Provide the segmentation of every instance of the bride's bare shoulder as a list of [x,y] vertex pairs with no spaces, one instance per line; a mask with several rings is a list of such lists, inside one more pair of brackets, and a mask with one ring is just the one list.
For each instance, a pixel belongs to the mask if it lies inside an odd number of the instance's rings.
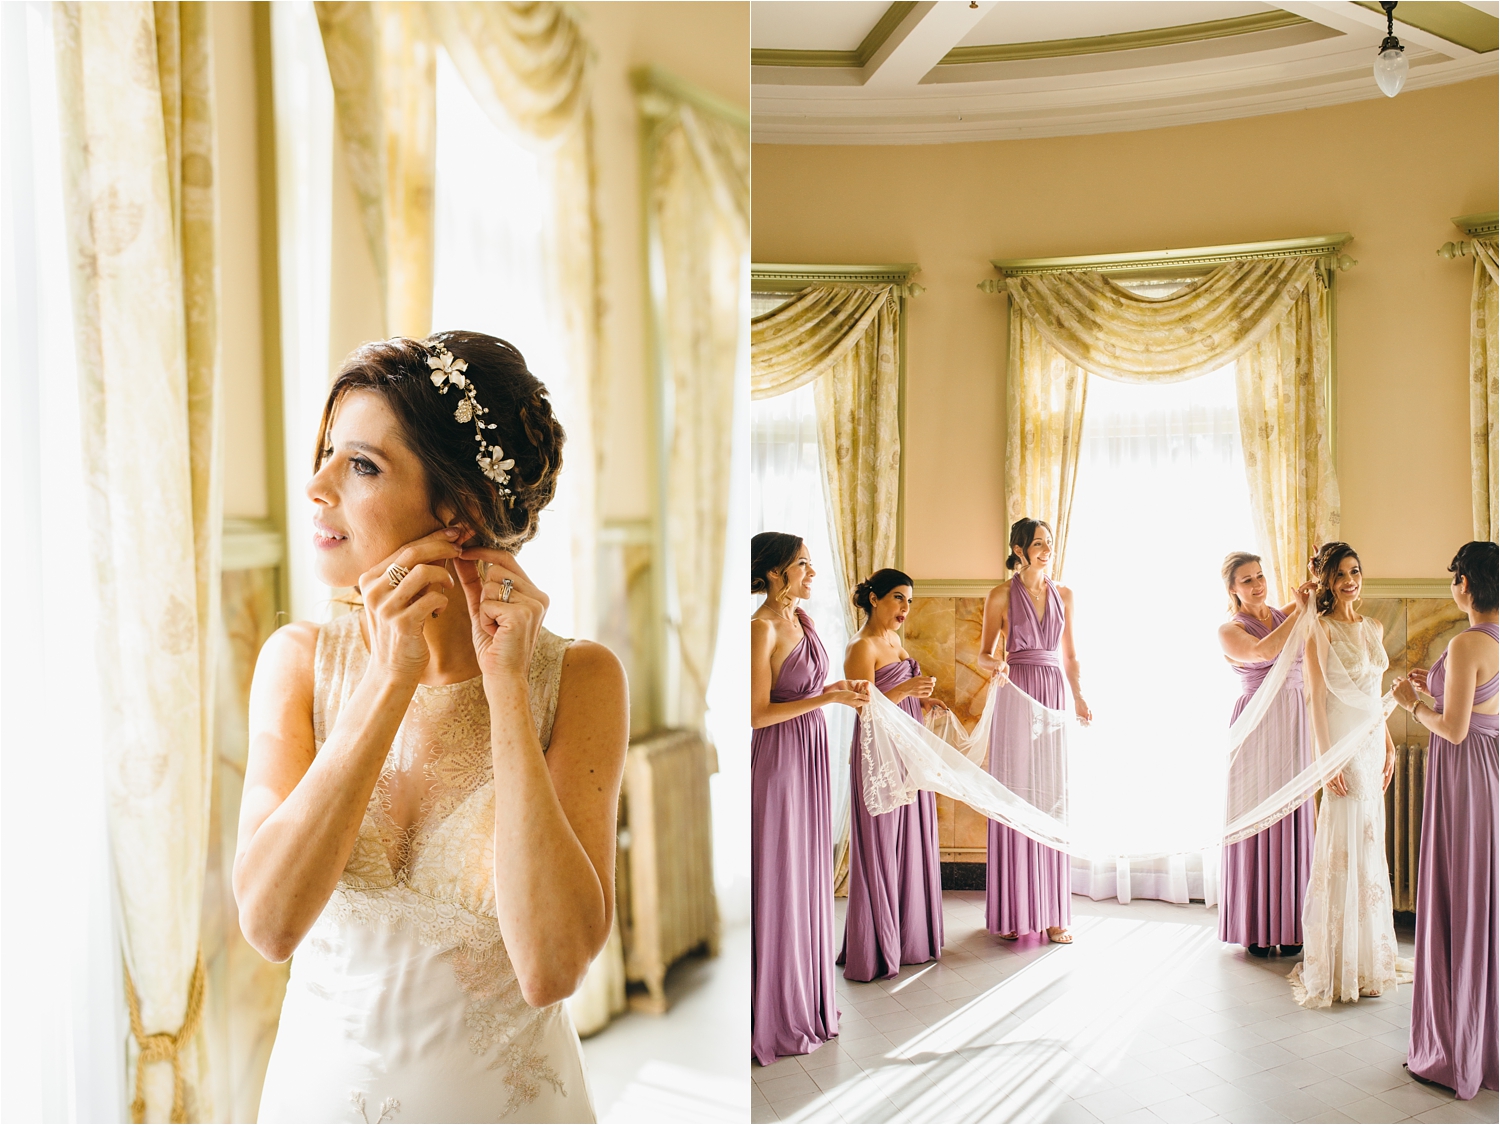
[[257,659],[256,678],[260,678],[263,672],[274,674],[304,670],[310,674],[313,667],[317,644],[322,626],[315,622],[297,621],[280,627],[264,642]]

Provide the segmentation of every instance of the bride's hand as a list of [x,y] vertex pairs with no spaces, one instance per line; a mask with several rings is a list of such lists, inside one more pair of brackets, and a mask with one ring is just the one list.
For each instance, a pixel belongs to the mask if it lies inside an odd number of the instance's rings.
[[1395,765],[1395,757],[1394,753],[1388,751],[1384,764],[1382,772],[1382,790],[1383,792],[1388,788],[1393,776]]
[[[404,546],[361,576],[359,582],[372,666],[386,669],[402,681],[416,682],[428,666],[429,650],[424,631],[426,622],[446,608],[453,580],[445,565],[448,560],[457,559],[462,549],[453,541],[462,533],[454,529],[442,529]],[[408,571],[393,589],[387,573],[393,565]]]
[[1326,787],[1327,789],[1336,796],[1343,797],[1347,796],[1348,792],[1347,783],[1342,772],[1328,780]]
[[[511,552],[473,547],[465,549],[454,565],[466,597],[472,628],[476,656],[486,682],[518,678],[525,683],[529,675],[533,650],[549,603],[548,596],[536,586],[519,566]],[[489,564],[482,578],[479,571],[479,562]],[[511,584],[508,600],[505,594],[507,578]]]

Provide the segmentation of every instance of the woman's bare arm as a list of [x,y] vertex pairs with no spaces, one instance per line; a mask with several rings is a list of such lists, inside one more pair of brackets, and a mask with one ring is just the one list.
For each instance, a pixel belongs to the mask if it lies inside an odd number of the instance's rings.
[[258,658],[249,704],[250,740],[233,877],[241,930],[256,950],[275,963],[288,959],[325,906],[345,868],[379,774],[416,686],[372,668],[351,694],[321,750],[315,753],[312,720],[313,662],[318,626],[299,622],[279,630],[265,643]]
[[[1273,660],[1279,655],[1295,628],[1299,617],[1294,611],[1288,615],[1284,621],[1263,638],[1254,638],[1240,623],[1226,622],[1219,627],[1218,633],[1222,649],[1230,659],[1241,664],[1258,663]],[[1293,611],[1297,608],[1294,602]]]
[[507,951],[527,1004],[539,1008],[569,997],[610,935],[614,897],[614,862],[618,801],[629,732],[628,693],[624,671],[615,655],[602,645],[580,640],[566,650],[550,746],[543,752],[533,724],[527,679],[486,678],[485,687],[490,713],[495,789],[495,878],[496,912]]
[[864,701],[857,692],[847,690],[841,683],[828,685],[820,695],[793,701],[773,703],[770,698],[773,679],[771,663],[776,641],[775,632],[769,622],[751,617],[751,725],[754,730],[784,722],[832,703],[841,703],[856,707]]
[[[983,617],[980,649],[977,662],[981,671],[993,676],[999,675],[1003,677],[1006,667],[1005,654],[1005,638],[1008,628],[1008,610],[1009,584],[1003,584],[992,589],[986,598]],[[999,654],[995,653],[999,641]]]
[[1443,713],[1438,713],[1431,705],[1415,709],[1416,718],[1429,731],[1451,743],[1460,743],[1467,737],[1474,712],[1474,699],[1479,682],[1480,660],[1484,654],[1484,646],[1494,646],[1484,633],[1462,633],[1448,645],[1444,691]]
[[1073,631],[1075,613],[1073,596],[1070,588],[1058,586],[1059,594],[1064,606],[1064,621],[1060,644],[1065,674],[1069,682],[1078,716],[1085,723],[1092,721],[1092,713],[1085,701],[1081,688],[1081,662],[1077,653]]

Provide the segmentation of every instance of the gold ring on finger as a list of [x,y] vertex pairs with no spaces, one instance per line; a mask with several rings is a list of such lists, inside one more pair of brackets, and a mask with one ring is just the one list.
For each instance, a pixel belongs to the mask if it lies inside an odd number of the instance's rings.
[[504,603],[510,603],[514,583],[512,579],[506,578],[502,580],[502,590],[500,600]]
[[409,573],[409,569],[394,563],[385,571],[385,575],[391,587],[394,588],[399,587],[400,584]]

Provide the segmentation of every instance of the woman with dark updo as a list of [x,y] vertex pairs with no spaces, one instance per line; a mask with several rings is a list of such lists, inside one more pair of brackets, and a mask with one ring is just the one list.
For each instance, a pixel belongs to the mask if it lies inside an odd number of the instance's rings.
[[527,574],[515,559],[556,488],[564,439],[543,387],[511,344],[483,334],[451,331],[420,341],[401,338],[363,345],[345,361],[327,398],[307,487],[318,578],[331,587],[358,587],[360,608],[328,623],[293,622],[268,639],[257,662],[250,703],[250,745],[233,879],[242,932],[259,953],[293,964],[260,1102],[260,1122],[355,1120],[593,1122],[579,1041],[564,1004],[611,933],[618,795],[629,729],[623,668],[605,647],[556,637],[544,627],[547,576]]
[[[864,803],[860,721],[856,721],[851,750],[849,889],[844,946],[839,958],[849,980],[865,981],[896,976],[902,965],[923,963],[939,957],[943,943],[942,892],[935,795],[920,791],[914,801],[886,814],[872,817]],[[843,670],[850,680],[867,681],[920,724],[926,710],[944,705],[931,698],[936,679],[921,675],[917,662],[903,647],[897,632],[908,616],[913,594],[912,580],[901,571],[888,568],[876,572],[857,586],[851,599],[867,620],[848,646]]]
[[1496,809],[1500,794],[1500,760],[1497,756],[1497,736],[1500,732],[1500,597],[1496,597],[1500,555],[1496,543],[1476,541],[1462,547],[1449,565],[1452,598],[1470,621],[1428,671],[1416,669],[1394,685],[1396,701],[1430,732],[1417,887],[1415,977],[1411,1016],[1408,1066],[1413,1076],[1451,1088],[1460,1099],[1472,1099],[1480,1088],[1495,1090],[1500,1083],[1500,964],[1497,958]]
[[[1075,713],[1080,722],[1092,721],[1092,713],[1081,692],[1081,668],[1073,638],[1073,592],[1049,578],[1054,542],[1049,524],[1024,517],[1011,526],[1006,569],[1015,573],[1011,580],[992,589],[985,602],[979,661],[980,669],[1003,684],[1007,679],[1046,708],[1062,711],[1067,701],[1066,688],[1071,687]],[[1071,944],[1071,876],[1069,855],[1037,842],[993,820],[988,824],[986,927],[1007,941],[1025,934],[1045,932],[1052,943]],[[1000,764],[1015,748],[1006,746],[1001,723],[991,729],[990,771],[1000,777]]]
[[829,661],[810,617],[797,603],[810,595],[814,571],[805,543],[795,535],[766,531],[752,538],[752,593],[766,595],[751,619],[752,821],[752,1054],[766,1067],[782,1056],[808,1053],[839,1033],[835,978],[830,786],[827,727],[821,708],[834,703],[857,707],[868,699],[868,683],[846,681],[825,684]]

